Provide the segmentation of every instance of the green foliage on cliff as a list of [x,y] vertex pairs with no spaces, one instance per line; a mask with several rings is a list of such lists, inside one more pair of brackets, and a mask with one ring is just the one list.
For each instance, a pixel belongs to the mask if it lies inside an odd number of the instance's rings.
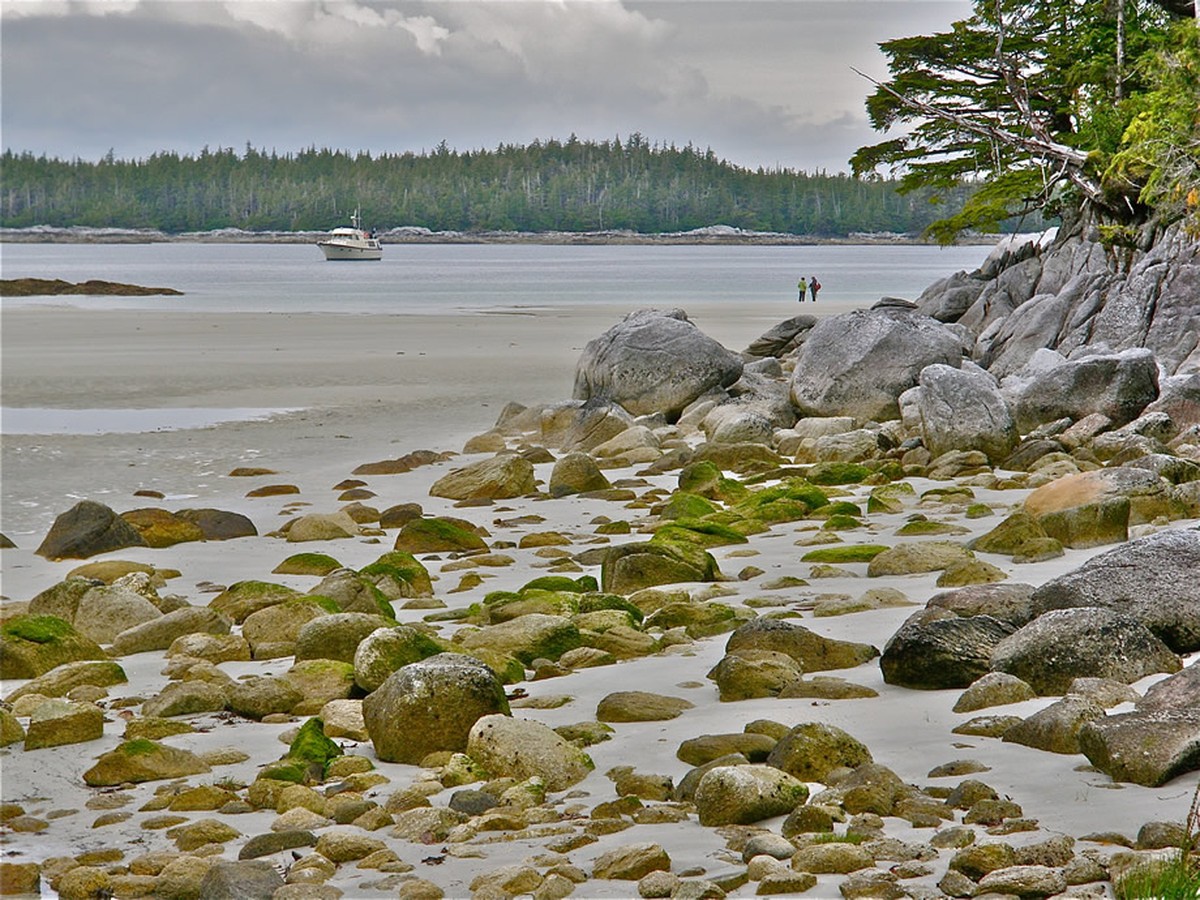
[[1013,216],[1088,207],[1095,218],[1123,233],[1190,217],[1200,226],[1200,33],[1192,6],[1158,0],[1118,0],[1084,4],[1071,0],[975,0],[973,15],[939,34],[898,39],[881,44],[892,74],[867,100],[867,111],[876,130],[904,127],[908,133],[859,150],[851,161],[856,173],[865,175],[883,166],[901,174],[901,190],[947,189],[966,183],[978,188],[961,210],[952,211],[929,229],[944,242],[968,228],[989,228]]
[[366,225],[380,229],[417,225],[437,231],[586,231],[623,229],[646,233],[682,231],[718,224],[762,231],[835,236],[857,231],[911,232],[924,229],[938,216],[956,209],[967,191],[951,192],[947,205],[933,206],[928,190],[901,196],[894,181],[788,170],[748,170],[719,159],[711,150],[653,144],[636,133],[622,141],[549,140],[524,146],[503,145],[493,150],[459,152],[442,145],[431,152],[373,156],[313,148],[294,154],[265,153],[248,145],[242,153],[220,148],[189,157],[166,151],[142,160],[65,161],[6,151],[0,161],[0,226],[13,227],[44,225],[159,229],[168,233],[234,228],[256,231],[326,230],[341,223],[359,205]]

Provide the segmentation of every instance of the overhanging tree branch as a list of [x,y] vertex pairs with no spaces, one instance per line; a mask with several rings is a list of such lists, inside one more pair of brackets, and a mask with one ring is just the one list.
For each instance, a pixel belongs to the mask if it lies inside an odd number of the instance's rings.
[[[946,122],[963,131],[991,140],[1049,162],[1061,165],[1062,175],[1079,188],[1088,199],[1098,203],[1102,202],[1103,194],[1099,182],[1088,174],[1085,169],[1089,156],[1084,152],[1051,139],[1044,129],[1034,129],[1035,122],[1028,122],[1034,134],[1028,136],[1019,134],[990,122],[972,118],[902,94],[851,66],[852,71],[872,83],[904,106],[925,116]],[[1023,108],[1014,97],[1025,119],[1031,118],[1027,103]]]

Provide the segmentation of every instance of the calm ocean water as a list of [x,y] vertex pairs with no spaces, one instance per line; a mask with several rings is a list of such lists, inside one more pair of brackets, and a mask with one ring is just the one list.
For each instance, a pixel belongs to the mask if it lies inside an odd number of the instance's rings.
[[466,313],[486,309],[542,309],[594,304],[698,308],[713,304],[794,302],[797,278],[817,275],[823,286],[819,302],[828,308],[851,308],[872,304],[884,295],[915,299],[931,281],[961,269],[972,270],[987,257],[988,247],[868,246],[668,246],[414,245],[388,245],[382,262],[327,263],[316,246],[289,244],[6,244],[0,245],[0,270],[5,278],[37,277],[79,281],[96,279],[175,288],[186,293],[183,298],[77,298],[3,299],[3,308],[63,302],[114,309],[172,309],[215,312]]

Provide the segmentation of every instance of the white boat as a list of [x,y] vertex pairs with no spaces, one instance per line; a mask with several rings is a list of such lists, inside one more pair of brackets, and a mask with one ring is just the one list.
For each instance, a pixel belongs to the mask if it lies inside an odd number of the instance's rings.
[[351,217],[351,227],[339,227],[332,230],[328,238],[317,242],[317,246],[321,248],[327,260],[380,260],[382,256],[382,245],[374,235],[362,229],[359,210],[357,208]]

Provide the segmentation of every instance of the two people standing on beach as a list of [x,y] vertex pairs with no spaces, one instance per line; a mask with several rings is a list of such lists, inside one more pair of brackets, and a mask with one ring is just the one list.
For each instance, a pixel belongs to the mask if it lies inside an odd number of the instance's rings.
[[822,287],[815,275],[810,280],[806,280],[803,276],[799,279],[797,287],[798,291],[798,302],[804,302],[806,293],[811,292],[812,301],[816,303],[818,292]]

